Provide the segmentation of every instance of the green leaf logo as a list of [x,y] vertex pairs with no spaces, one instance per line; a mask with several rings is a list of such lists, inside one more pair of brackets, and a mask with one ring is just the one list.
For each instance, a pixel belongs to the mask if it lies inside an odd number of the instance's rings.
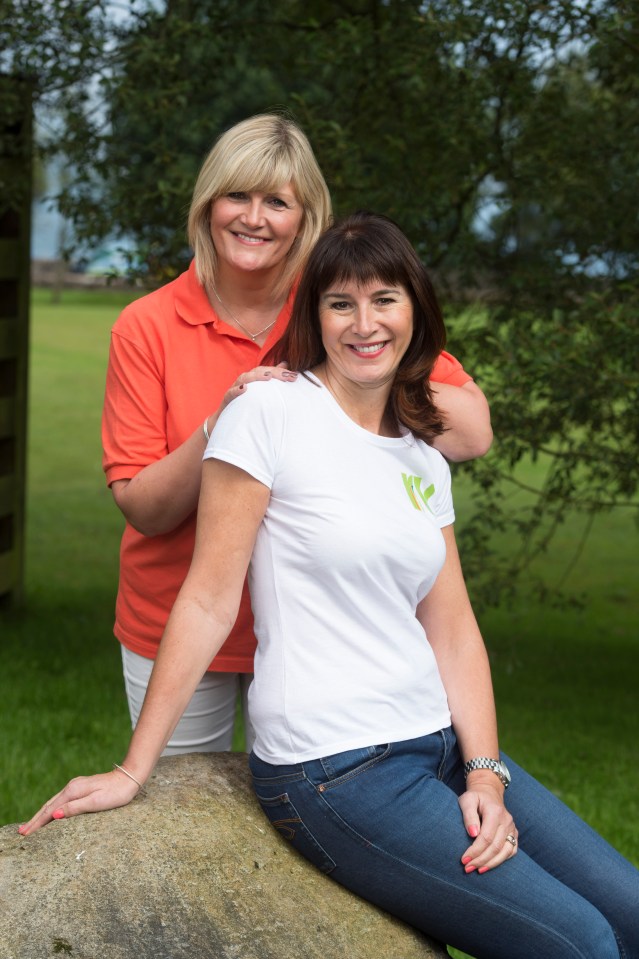
[[434,513],[428,504],[428,500],[435,494],[435,485],[431,483],[426,489],[422,490],[422,484],[423,480],[421,477],[407,474],[402,472],[403,483],[409,498],[414,508],[420,511],[426,510],[432,514]]

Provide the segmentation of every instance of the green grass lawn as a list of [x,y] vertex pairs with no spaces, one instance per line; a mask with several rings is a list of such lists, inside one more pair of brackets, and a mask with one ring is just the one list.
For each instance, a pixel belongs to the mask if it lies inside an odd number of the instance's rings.
[[[117,292],[65,292],[60,304],[52,305],[48,291],[34,291],[32,320],[26,601],[24,611],[1,613],[2,668],[0,678],[3,724],[3,773],[0,783],[0,823],[24,820],[73,775],[107,769],[123,756],[130,730],[122,684],[118,645],[112,635],[118,547],[123,522],[104,483],[100,459],[100,416],[110,328],[122,306],[133,296]],[[601,515],[566,585],[587,598],[583,610],[542,608],[523,597],[512,610],[492,610],[482,616],[482,626],[492,660],[503,748],[585,817],[639,866],[639,800],[637,786],[637,688],[639,677],[638,606],[636,584],[637,533],[630,517],[621,512]],[[578,539],[583,521],[573,516],[563,525],[545,561],[551,576],[559,580]],[[457,486],[458,523],[462,526],[466,489],[462,480]],[[539,467],[524,468],[532,481]]]
[[110,325],[129,297],[121,294],[68,293],[58,305],[51,305],[49,292],[37,290],[33,296],[30,389],[25,610],[3,614],[0,694],[2,698],[5,764],[0,787],[0,822],[24,819],[71,775],[101,769],[121,756],[130,725],[119,672],[118,647],[111,633],[119,540],[122,522],[104,482],[101,466],[100,419]]

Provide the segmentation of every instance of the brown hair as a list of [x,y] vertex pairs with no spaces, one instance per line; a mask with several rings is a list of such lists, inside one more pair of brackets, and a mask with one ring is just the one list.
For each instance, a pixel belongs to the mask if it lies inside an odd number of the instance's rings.
[[282,270],[277,286],[277,293],[287,293],[301,270],[312,247],[328,224],[331,213],[331,204],[329,192],[307,137],[292,119],[276,114],[264,114],[251,117],[235,125],[220,136],[204,161],[194,188],[188,223],[189,240],[194,253],[198,279],[205,286],[214,285],[217,268],[217,257],[210,230],[210,213],[212,202],[229,192],[276,191],[290,182],[303,209],[303,217],[299,233],[282,265]]
[[408,428],[419,438],[428,441],[445,431],[440,415],[434,404],[429,384],[429,377],[435,362],[445,344],[446,336],[442,314],[429,276],[410,243],[397,225],[387,217],[377,214],[358,212],[334,224],[321,237],[310,255],[300,281],[290,322],[282,339],[273,347],[266,362],[276,363],[286,360],[290,369],[303,372],[325,361],[326,353],[322,340],[319,316],[320,296],[335,283],[348,282],[364,285],[374,280],[392,285],[401,284],[409,294],[413,309],[413,334],[409,345],[398,367],[386,410],[397,424]]

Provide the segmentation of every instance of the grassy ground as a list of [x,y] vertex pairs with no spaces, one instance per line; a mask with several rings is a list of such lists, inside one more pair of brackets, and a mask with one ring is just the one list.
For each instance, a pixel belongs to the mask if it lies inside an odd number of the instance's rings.
[[[119,649],[111,633],[117,573],[117,553],[122,521],[104,484],[100,461],[99,423],[110,326],[128,297],[123,293],[67,292],[56,306],[45,291],[36,291],[33,300],[26,606],[22,612],[2,612],[0,691],[2,706],[4,768],[0,786],[0,823],[23,820],[72,775],[105,769],[121,757],[130,731],[121,679]],[[639,850],[636,745],[637,718],[636,691],[639,677],[638,608],[635,581],[637,534],[626,515],[601,516],[567,584],[588,597],[585,609],[556,611],[521,600],[513,610],[493,610],[481,619],[493,665],[503,748],[537,775],[639,866]],[[580,522],[572,517],[563,528],[546,561],[558,580],[579,535]],[[457,495],[458,516],[463,523],[464,485]]]
[[101,769],[121,756],[129,725],[118,669],[118,647],[111,634],[121,521],[105,486],[100,461],[100,416],[110,325],[126,299],[120,294],[68,293],[59,305],[51,306],[49,293],[36,291],[33,304],[30,385],[26,603],[24,612],[3,615],[0,690],[3,707],[4,772],[0,786],[0,822],[23,819],[72,774]]

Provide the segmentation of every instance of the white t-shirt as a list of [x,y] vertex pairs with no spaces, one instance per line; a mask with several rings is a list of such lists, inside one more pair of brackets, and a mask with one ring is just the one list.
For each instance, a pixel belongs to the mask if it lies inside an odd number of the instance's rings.
[[272,381],[248,384],[245,395],[231,403],[221,414],[204,456],[235,464],[271,489],[270,501],[258,534],[248,573],[258,643],[254,679],[249,692],[251,718],[256,731],[255,753],[272,764],[292,764],[364,746],[415,738],[450,725],[450,712],[433,653],[414,611],[433,584],[446,556],[441,528],[454,522],[449,466],[439,453],[410,434],[400,438],[382,437],[365,430],[348,417],[325,387],[310,373],[293,383]]

